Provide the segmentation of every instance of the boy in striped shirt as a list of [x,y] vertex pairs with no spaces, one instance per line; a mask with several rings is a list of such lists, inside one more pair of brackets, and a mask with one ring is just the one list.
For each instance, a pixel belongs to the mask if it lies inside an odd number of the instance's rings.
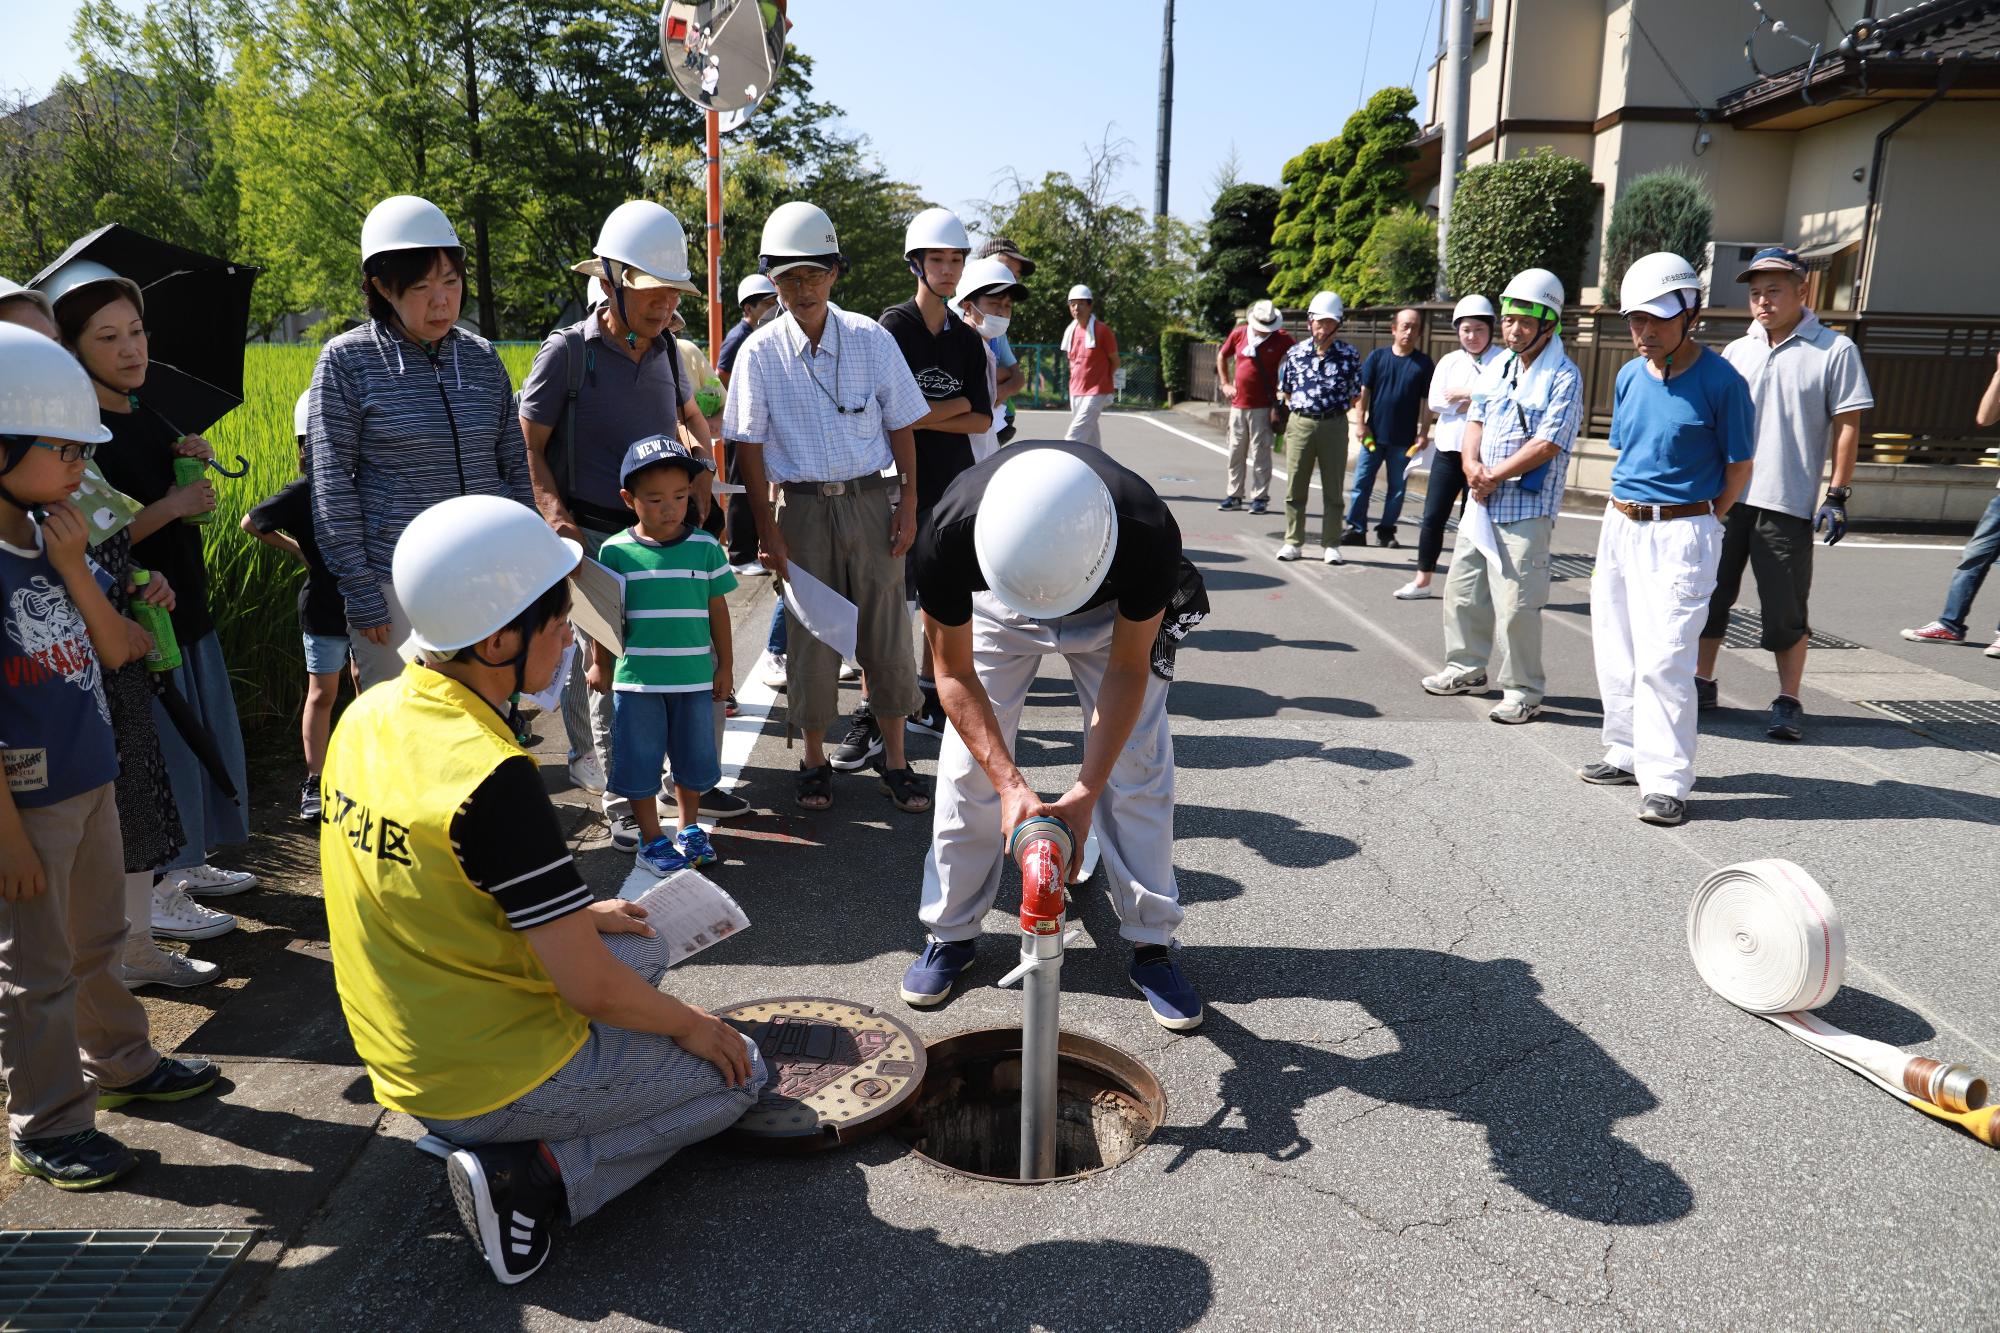
[[[695,477],[709,466],[672,436],[652,436],[629,446],[620,470],[621,496],[638,521],[604,542],[596,558],[625,579],[624,653],[615,660],[603,645],[595,645],[586,680],[594,691],[612,690],[614,708],[608,789],[629,801],[640,839],[637,861],[641,869],[664,876],[686,867],[711,865],[717,857],[697,819],[700,794],[716,785],[721,775],[713,719],[714,701],[724,700],[732,684],[731,628],[724,596],[737,586],[722,547],[712,536],[686,521]],[[678,831],[672,838],[663,832],[656,799],[664,761],[671,758]]]

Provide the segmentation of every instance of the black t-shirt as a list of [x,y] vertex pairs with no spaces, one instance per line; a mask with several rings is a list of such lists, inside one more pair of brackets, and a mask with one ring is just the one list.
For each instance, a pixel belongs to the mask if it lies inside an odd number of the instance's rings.
[[576,866],[533,760],[524,755],[506,759],[477,787],[451,821],[449,832],[462,869],[474,885],[492,894],[514,929],[523,930],[548,923],[589,906],[594,900]]
[[312,635],[345,636],[350,633],[337,581],[326,566],[314,540],[310,480],[301,477],[251,509],[248,516],[252,527],[259,533],[282,532],[297,542],[305,561],[306,575],[297,600],[300,628]]
[[[129,413],[102,412],[102,419],[113,438],[99,447],[95,460],[108,483],[142,505],[157,503],[174,485],[175,431],[143,407]],[[170,618],[176,638],[183,646],[192,645],[215,629],[207,603],[207,582],[202,543],[203,527],[175,518],[131,548],[134,565],[165,575],[177,602]]]
[[1003,464],[1046,450],[1061,451],[1084,461],[1105,482],[1118,517],[1117,545],[1104,581],[1080,611],[1116,602],[1120,617],[1141,622],[1163,612],[1177,587],[1182,551],[1181,533],[1168,507],[1141,477],[1111,460],[1103,451],[1092,446],[1063,443],[1017,444],[968,469],[953,481],[920,529],[913,551],[918,599],[924,611],[943,625],[962,625],[971,618],[971,593],[989,589],[974,549],[974,521],[992,475]]
[[[932,333],[914,299],[885,310],[879,322],[897,343],[924,397],[932,402],[964,396],[974,414],[989,414],[992,407],[986,379],[986,356],[982,338],[959,318],[948,316],[943,332]],[[918,429],[915,433],[918,515],[929,513],[955,477],[973,465],[970,435]]]

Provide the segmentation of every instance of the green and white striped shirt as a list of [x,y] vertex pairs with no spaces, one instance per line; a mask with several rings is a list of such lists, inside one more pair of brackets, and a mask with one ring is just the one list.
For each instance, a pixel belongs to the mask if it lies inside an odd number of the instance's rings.
[[690,524],[684,537],[669,543],[652,542],[631,527],[604,541],[597,559],[625,578],[625,653],[618,658],[612,688],[621,691],[666,693],[711,690],[715,667],[709,621],[710,603],[738,586],[721,546],[712,536]]

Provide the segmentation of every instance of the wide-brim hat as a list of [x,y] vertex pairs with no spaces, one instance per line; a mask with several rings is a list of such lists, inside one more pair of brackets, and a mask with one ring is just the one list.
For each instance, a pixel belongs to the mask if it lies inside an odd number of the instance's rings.
[[1267,334],[1275,331],[1282,325],[1282,314],[1271,301],[1261,300],[1251,306],[1247,314],[1247,322],[1252,330],[1261,334]]
[[620,261],[591,257],[573,264],[570,270],[577,274],[602,280],[607,264],[620,286],[630,290],[674,289],[690,295],[701,296],[701,289],[691,282],[659,278],[634,266]]

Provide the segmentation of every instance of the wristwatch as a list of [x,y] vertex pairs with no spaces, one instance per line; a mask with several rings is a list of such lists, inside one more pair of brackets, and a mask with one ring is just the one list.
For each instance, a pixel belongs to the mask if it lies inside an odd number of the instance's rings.
[[1829,487],[1826,493],[1827,501],[1845,501],[1851,497],[1852,487]]

